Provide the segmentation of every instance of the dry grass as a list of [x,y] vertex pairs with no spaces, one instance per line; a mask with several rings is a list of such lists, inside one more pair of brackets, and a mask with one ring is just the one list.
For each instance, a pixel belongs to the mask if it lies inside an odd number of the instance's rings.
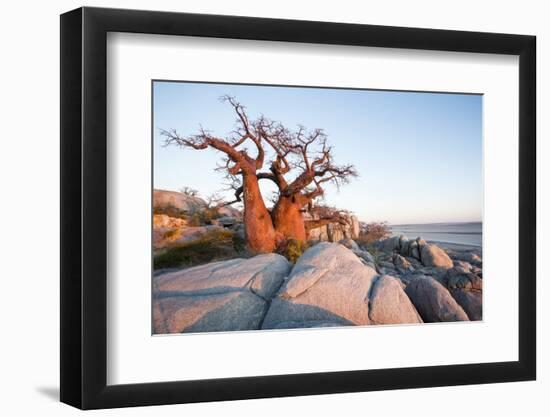
[[300,258],[307,248],[307,243],[294,239],[288,239],[281,243],[277,249],[276,252],[286,257],[290,262],[294,264]]
[[154,269],[182,267],[188,267],[219,260],[228,259],[238,256],[240,246],[240,242],[236,239],[231,231],[223,230],[214,230],[200,237],[200,238],[174,247],[168,248],[154,257]]

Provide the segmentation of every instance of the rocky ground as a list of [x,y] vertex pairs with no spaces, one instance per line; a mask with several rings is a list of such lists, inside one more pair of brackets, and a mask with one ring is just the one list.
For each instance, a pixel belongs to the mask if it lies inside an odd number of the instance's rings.
[[[154,269],[156,273],[176,268],[190,267],[216,261],[238,258],[248,258],[254,255],[247,251],[242,214],[240,210],[230,206],[213,206],[199,196],[164,190],[154,190],[153,199],[153,229]],[[346,221],[339,223],[328,223],[309,231],[309,238],[311,245],[320,241],[337,242],[347,238],[358,238],[360,230],[359,222],[354,215],[343,212],[338,216]],[[307,220],[316,220],[320,217],[316,213],[312,214],[307,213]]]
[[410,324],[426,322],[482,320],[482,259],[479,250],[471,248],[446,249],[421,239],[409,240],[403,236],[395,236],[375,241],[367,247],[360,246],[354,239],[346,238],[339,243],[321,242],[311,247],[292,265],[282,255],[266,254],[244,259],[233,259],[157,274],[153,278],[154,333],[206,332],[240,330],[322,327],[359,325]]
[[212,208],[205,200],[195,195],[161,190],[154,190],[153,238],[155,274],[153,280],[154,333],[168,333],[368,325],[477,320],[482,320],[482,260],[479,248],[427,242],[420,238],[410,240],[403,236],[391,236],[368,242],[360,237],[359,224],[353,215],[345,225],[326,225],[310,232],[309,248],[292,264],[283,256],[276,254],[254,255],[246,251],[241,211],[228,207]]

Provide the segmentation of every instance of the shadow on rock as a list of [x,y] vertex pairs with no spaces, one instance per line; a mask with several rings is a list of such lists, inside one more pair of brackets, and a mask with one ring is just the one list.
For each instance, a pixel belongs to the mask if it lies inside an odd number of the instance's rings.
[[262,329],[285,329],[300,328],[350,326],[356,325],[354,323],[325,309],[310,305],[293,302],[280,298],[277,298],[273,300],[262,325]]

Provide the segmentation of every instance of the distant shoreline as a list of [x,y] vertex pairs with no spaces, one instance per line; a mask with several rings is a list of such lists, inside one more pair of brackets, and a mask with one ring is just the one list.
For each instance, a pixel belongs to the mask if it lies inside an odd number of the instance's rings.
[[390,228],[392,235],[418,236],[423,238],[424,240],[433,242],[450,250],[459,251],[481,251],[482,245],[482,222],[457,222],[455,223],[433,223],[421,225],[422,224],[406,224],[399,226],[395,225]]
[[419,223],[406,223],[392,224],[388,223],[388,226],[391,227],[414,226],[419,226],[440,225],[455,225],[478,224],[482,224],[482,221],[464,221],[462,222],[441,222]]
[[430,240],[426,242],[433,244],[435,244],[445,249],[459,251],[481,251],[483,246],[479,246],[471,244],[464,244],[445,242]]

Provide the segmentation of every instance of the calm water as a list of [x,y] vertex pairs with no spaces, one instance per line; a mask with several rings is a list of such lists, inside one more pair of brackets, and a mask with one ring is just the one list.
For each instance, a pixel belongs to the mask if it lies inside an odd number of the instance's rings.
[[406,236],[411,240],[419,236],[428,241],[433,241],[478,246],[482,245],[482,222],[472,222],[470,223],[445,223],[423,224],[415,224],[391,225],[392,233],[398,235],[402,234]]

